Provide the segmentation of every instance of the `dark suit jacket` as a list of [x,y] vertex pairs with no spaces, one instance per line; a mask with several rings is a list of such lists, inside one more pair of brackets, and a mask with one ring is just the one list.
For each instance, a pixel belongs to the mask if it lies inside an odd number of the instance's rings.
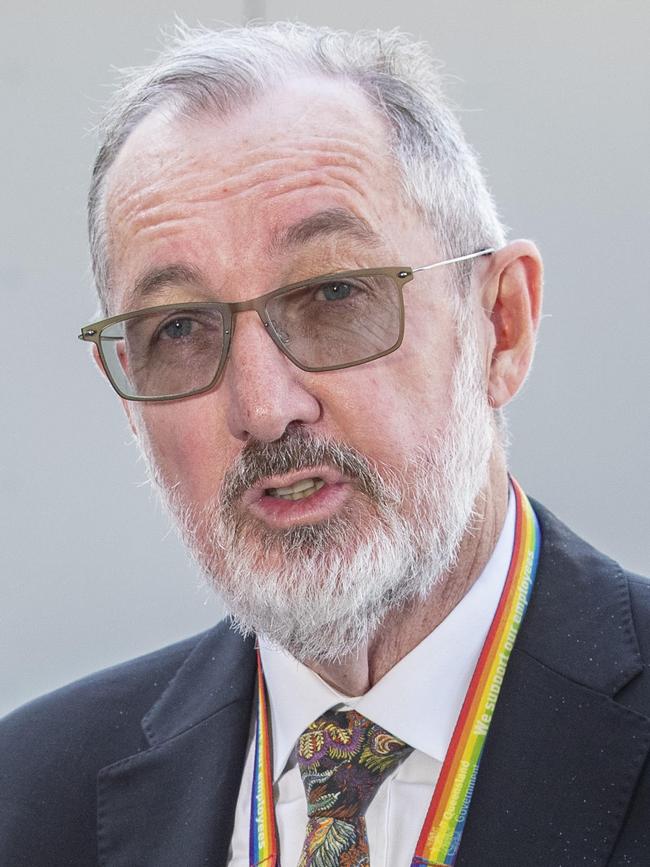
[[[5,867],[189,867],[225,865],[250,726],[255,676],[254,648],[222,623],[201,635],[74,683],[17,710],[0,724],[0,866]],[[542,529],[542,551],[532,599],[512,655],[487,741],[458,858],[457,867],[576,867],[580,865],[650,865],[650,674],[650,582],[627,573],[579,539],[539,504],[534,504]]]

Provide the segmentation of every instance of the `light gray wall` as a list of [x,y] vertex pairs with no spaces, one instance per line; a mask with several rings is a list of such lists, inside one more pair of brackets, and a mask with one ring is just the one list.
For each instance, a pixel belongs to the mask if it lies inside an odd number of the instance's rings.
[[158,31],[178,13],[190,23],[241,22],[245,14],[290,17],[347,28],[400,26],[429,41],[445,66],[470,139],[479,151],[511,234],[535,238],[546,258],[546,317],[533,375],[511,412],[513,469],[521,483],[584,536],[630,568],[650,572],[648,505],[649,464],[648,337],[649,328],[647,51],[643,40],[650,22],[647,0],[555,0],[512,2],[453,0],[307,3],[280,1],[90,3],[73,0],[49,4],[30,1],[4,9],[0,51],[0,91],[2,95],[2,182],[0,276],[2,307],[0,513],[0,712],[85,673],[160,646],[210,625],[220,615],[217,601],[202,587],[149,492],[117,400],[98,377],[75,333],[95,313],[85,246],[84,198],[95,142],[87,131],[112,79],[110,67],[146,63],[158,45]]

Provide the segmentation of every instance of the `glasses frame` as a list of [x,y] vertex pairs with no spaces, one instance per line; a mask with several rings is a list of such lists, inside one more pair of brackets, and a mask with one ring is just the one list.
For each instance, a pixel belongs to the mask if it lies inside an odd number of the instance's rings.
[[[233,302],[218,301],[200,302],[186,302],[148,307],[96,321],[81,328],[78,339],[95,344],[105,372],[111,385],[121,398],[131,401],[159,402],[183,399],[210,391],[217,385],[225,367],[235,329],[237,314],[248,311],[256,311],[274,343],[295,366],[306,372],[321,372],[343,369],[367,363],[390,354],[399,348],[403,340],[405,324],[403,287],[411,281],[416,273],[489,255],[495,252],[495,248],[487,248],[477,252],[413,268],[409,266],[351,270],[326,274],[287,285],[263,294],[247,301]],[[320,284],[324,281],[366,276],[371,275],[386,276],[394,280],[399,296],[399,335],[394,344],[388,349],[357,361],[325,366],[307,366],[296,359],[283,343],[266,311],[266,302],[294,290]],[[208,385],[182,393],[170,395],[136,396],[125,393],[117,383],[112,375],[102,347],[102,339],[118,340],[123,338],[102,338],[102,333],[107,327],[145,314],[184,309],[203,310],[207,309],[218,310],[222,315],[224,327],[224,339],[221,355],[216,373]]]

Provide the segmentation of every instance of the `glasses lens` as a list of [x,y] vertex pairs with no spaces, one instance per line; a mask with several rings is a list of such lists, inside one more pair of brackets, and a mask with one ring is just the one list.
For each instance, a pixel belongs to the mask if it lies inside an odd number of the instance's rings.
[[290,356],[306,367],[324,369],[371,359],[393,348],[400,337],[402,308],[400,292],[393,278],[384,274],[364,274],[355,276],[337,277],[300,287],[270,299],[266,306],[267,314],[282,345]]
[[197,306],[196,308],[181,308],[142,313],[104,328],[100,336],[102,352],[110,373],[122,393],[131,397],[158,398],[183,395],[208,386],[216,375],[222,355],[224,328],[222,316],[219,310]]

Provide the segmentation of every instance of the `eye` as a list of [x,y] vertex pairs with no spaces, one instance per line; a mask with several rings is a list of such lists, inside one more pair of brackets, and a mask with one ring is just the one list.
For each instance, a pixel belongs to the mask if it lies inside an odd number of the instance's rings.
[[[149,323],[151,330],[144,331],[138,336],[140,340],[146,340],[152,346],[165,345],[169,348],[173,343],[179,347],[198,346],[201,342],[221,340],[223,333],[223,322],[219,312],[208,308],[171,310],[160,314],[153,314]],[[133,333],[133,340],[137,336]]]
[[162,326],[159,332],[159,337],[168,338],[174,340],[189,336],[193,330],[193,326],[196,324],[192,319],[188,318],[175,317]]
[[315,294],[316,299],[328,301],[344,300],[350,297],[355,288],[351,283],[344,281],[332,281],[332,282],[321,284],[318,288]]

